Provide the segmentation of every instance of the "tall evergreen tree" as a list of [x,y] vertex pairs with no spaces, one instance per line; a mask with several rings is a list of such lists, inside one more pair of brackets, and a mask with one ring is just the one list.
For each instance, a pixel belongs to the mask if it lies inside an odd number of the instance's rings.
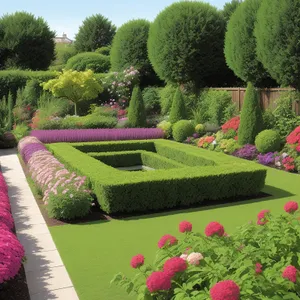
[[183,119],[186,119],[187,117],[186,107],[182,93],[179,87],[178,87],[175,94],[173,99],[169,117],[169,121],[173,124]]
[[142,95],[141,89],[137,85],[133,90],[132,95],[129,106],[128,113],[128,118],[130,126],[135,127],[145,127],[146,125],[146,117],[145,108]]

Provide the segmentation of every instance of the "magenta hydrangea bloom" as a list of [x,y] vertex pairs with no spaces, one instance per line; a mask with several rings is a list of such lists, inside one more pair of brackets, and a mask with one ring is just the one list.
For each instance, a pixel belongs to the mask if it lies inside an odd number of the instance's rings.
[[181,233],[190,232],[192,231],[192,223],[191,223],[187,221],[183,221],[179,223],[179,230]]
[[132,268],[137,268],[143,265],[144,265],[144,256],[140,254],[137,255],[133,257],[132,258],[130,264]]
[[148,290],[152,293],[159,291],[165,290],[169,290],[171,287],[171,278],[169,274],[165,272],[157,271],[158,272],[154,272],[147,278],[146,283]]
[[173,246],[171,245],[177,244],[178,240],[173,236],[169,234],[168,234],[166,235],[165,235],[159,240],[158,245],[159,248],[162,248],[166,246]]
[[11,232],[6,230],[0,229],[0,260],[1,264],[0,273],[0,284],[15,277],[18,273],[20,269],[22,262],[23,257],[24,259],[24,248],[18,240],[16,236]]
[[270,210],[263,210],[259,212],[257,216],[257,220],[258,218],[257,223],[259,225],[265,225],[268,221],[266,217],[267,217],[267,216],[270,212]]
[[177,273],[185,271],[187,269],[187,265],[186,261],[182,258],[178,257],[174,257],[169,259],[164,263],[164,264],[163,268],[164,272],[168,273],[171,277],[175,275]]
[[283,270],[282,277],[289,280],[294,283],[296,283],[297,279],[297,275],[298,271],[294,266],[290,265],[288,266]]
[[210,291],[210,295],[212,300],[239,300],[240,298],[240,290],[239,286],[233,281],[231,280],[226,280],[219,282],[212,287]]
[[286,203],[284,207],[284,210],[288,213],[293,213],[297,211],[299,207],[297,202],[294,201],[290,201]]
[[205,229],[205,235],[209,237],[214,235],[223,236],[225,232],[224,228],[220,223],[216,222],[212,222],[208,224]]

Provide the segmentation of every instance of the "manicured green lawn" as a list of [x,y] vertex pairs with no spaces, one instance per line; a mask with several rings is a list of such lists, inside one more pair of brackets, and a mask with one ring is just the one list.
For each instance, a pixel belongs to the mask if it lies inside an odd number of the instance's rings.
[[271,197],[241,202],[230,205],[224,205],[172,212],[166,214],[145,216],[123,221],[114,221],[106,222],[102,221],[78,225],[69,225],[57,227],[51,227],[50,230],[75,287],[81,300],[123,300],[134,299],[134,297],[129,297],[120,289],[115,286],[110,287],[109,282],[115,273],[121,271],[128,275],[132,274],[129,263],[132,256],[139,253],[144,254],[147,260],[152,262],[157,248],[157,242],[162,235],[168,233],[179,236],[178,223],[183,220],[187,220],[193,223],[194,230],[203,232],[205,225],[211,221],[218,221],[222,223],[228,233],[233,233],[236,227],[256,218],[256,214],[262,209],[269,209],[276,214],[283,211],[282,207],[286,201],[291,199],[300,201],[300,176],[280,171],[269,169],[264,192],[271,194]]

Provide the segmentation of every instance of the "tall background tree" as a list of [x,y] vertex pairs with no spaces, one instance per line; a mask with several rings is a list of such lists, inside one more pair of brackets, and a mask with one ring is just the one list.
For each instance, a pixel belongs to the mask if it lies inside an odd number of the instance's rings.
[[148,85],[153,83],[153,79],[155,82],[156,76],[148,57],[147,46],[148,37],[150,25],[149,21],[141,19],[132,20],[122,25],[118,30],[113,40],[111,49],[110,54],[111,66],[111,70],[119,72],[127,68],[132,66],[140,72],[140,76],[141,86],[146,81]]
[[206,79],[213,75],[218,73],[219,68],[224,60],[223,48],[225,21],[221,13],[214,7],[208,4],[200,2],[179,2],[171,5],[160,13],[150,27],[148,43],[148,49],[149,57],[155,71],[162,80],[173,83],[184,84],[191,82],[197,87],[202,87],[206,85]]
[[300,19],[300,2],[296,0],[264,0],[257,14],[257,23],[255,29],[255,34],[257,41],[257,52],[258,58],[274,79],[283,86],[292,86],[300,90],[300,29],[299,25]]
[[38,18],[31,14],[26,12],[15,12],[17,13],[4,15],[0,20],[0,28],[2,28],[2,39],[0,36],[0,47],[2,55],[1,59],[5,67],[12,67],[24,69],[40,70],[44,70],[48,68],[51,62],[55,57],[55,46],[53,38],[55,37],[55,33],[51,31],[48,25],[43,18],[38,17]]
[[245,82],[251,82],[257,86],[268,86],[276,84],[272,81],[261,63],[257,58],[256,53],[256,40],[254,34],[254,28],[256,20],[256,15],[262,1],[260,0],[246,0],[237,6],[228,23],[225,39],[225,54],[227,65],[233,70],[235,74]]
[[94,51],[99,48],[110,45],[115,34],[116,30],[116,26],[111,23],[107,18],[100,14],[96,14],[86,18],[83,23],[80,27],[78,32],[75,38],[75,45],[76,49],[80,52],[87,52]]
[[242,2],[242,0],[233,0],[230,2],[228,2],[224,4],[222,12],[223,16],[227,23],[229,21],[231,16],[235,11],[237,8]]

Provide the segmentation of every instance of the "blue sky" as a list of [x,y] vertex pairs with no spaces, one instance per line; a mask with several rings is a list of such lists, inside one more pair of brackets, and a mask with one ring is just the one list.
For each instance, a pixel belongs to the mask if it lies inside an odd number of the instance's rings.
[[[30,12],[37,16],[43,17],[48,23],[53,31],[54,29],[60,36],[64,31],[71,38],[73,38],[77,32],[79,27],[84,19],[88,16],[99,13],[107,17],[117,26],[119,26],[129,20],[139,18],[144,18],[152,21],[160,11],[172,3],[177,2],[174,0],[50,0],[46,1],[36,0],[3,0],[0,6],[0,14],[13,13],[13,12],[22,10]],[[231,1],[229,0],[205,0],[218,8],[223,8],[224,3]]]

